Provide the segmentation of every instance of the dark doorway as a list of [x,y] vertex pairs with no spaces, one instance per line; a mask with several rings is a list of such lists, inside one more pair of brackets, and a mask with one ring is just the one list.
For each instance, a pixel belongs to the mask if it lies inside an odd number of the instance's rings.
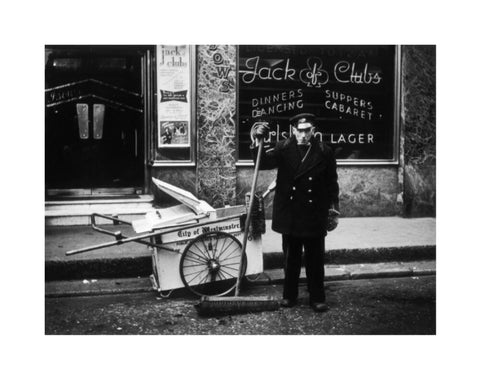
[[70,196],[101,196],[141,194],[144,188],[144,70],[144,50],[135,47],[83,46],[45,46],[45,155],[46,189],[47,197]]

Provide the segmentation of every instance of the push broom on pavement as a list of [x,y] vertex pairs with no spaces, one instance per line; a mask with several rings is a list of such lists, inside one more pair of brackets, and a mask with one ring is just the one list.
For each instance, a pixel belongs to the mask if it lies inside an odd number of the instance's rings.
[[257,181],[263,145],[263,137],[259,142],[258,150],[250,195],[250,199],[244,228],[244,232],[240,264],[239,274],[236,281],[235,295],[230,297],[210,296],[203,296],[198,304],[195,305],[198,314],[202,316],[228,315],[235,314],[278,310],[280,304],[278,300],[270,296],[259,296],[255,297],[239,296],[241,281],[245,266],[245,255],[249,229],[251,221],[254,201],[254,197]]

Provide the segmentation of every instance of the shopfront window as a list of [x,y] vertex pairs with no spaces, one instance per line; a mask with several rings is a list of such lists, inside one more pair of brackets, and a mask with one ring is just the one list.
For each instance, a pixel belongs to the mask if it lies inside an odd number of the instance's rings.
[[239,94],[238,116],[239,120],[238,147],[238,162],[251,162],[249,147],[251,125],[258,119],[270,119],[272,127],[269,138],[273,142],[287,138],[291,135],[290,117],[299,113],[314,113],[317,117],[317,136],[333,148],[339,163],[356,164],[398,164],[398,75],[397,50],[396,46],[362,45],[349,46],[281,45],[240,45],[239,50],[239,68],[238,72]]
[[195,161],[195,113],[194,108],[195,100],[194,93],[195,85],[194,80],[195,64],[194,47],[187,45],[156,45],[156,104],[157,112],[156,123],[153,133],[152,144],[153,166],[193,165]]

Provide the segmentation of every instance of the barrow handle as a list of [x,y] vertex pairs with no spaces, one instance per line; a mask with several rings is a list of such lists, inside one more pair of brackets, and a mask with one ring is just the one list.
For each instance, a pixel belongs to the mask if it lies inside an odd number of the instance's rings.
[[82,253],[93,250],[109,247],[131,242],[137,242],[149,246],[166,249],[161,245],[160,245],[145,241],[142,241],[142,239],[147,238],[154,237],[158,236],[158,232],[153,232],[147,234],[131,237],[126,238],[120,234],[121,235],[115,235],[116,239],[115,241],[108,242],[79,249],[67,251],[65,254],[68,255],[72,255]]
[[95,218],[98,217],[108,219],[114,221],[114,223],[121,223],[129,225],[132,225],[132,223],[124,220],[119,219],[118,217],[108,216],[96,213],[92,213],[90,217],[91,219],[91,227],[95,230],[101,233],[113,236],[117,239],[122,236],[120,231],[113,232],[102,228],[101,228],[97,225],[96,220]]

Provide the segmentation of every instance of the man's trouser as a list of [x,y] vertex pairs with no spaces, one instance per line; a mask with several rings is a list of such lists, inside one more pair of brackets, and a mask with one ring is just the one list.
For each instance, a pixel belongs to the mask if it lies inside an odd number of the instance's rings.
[[296,237],[289,235],[282,235],[282,243],[284,250],[284,266],[285,278],[283,292],[283,299],[297,300],[298,294],[298,285],[301,268],[302,249],[305,251],[305,265],[308,289],[310,296],[310,303],[321,302],[325,302],[324,279],[324,273],[325,237],[315,238]]

